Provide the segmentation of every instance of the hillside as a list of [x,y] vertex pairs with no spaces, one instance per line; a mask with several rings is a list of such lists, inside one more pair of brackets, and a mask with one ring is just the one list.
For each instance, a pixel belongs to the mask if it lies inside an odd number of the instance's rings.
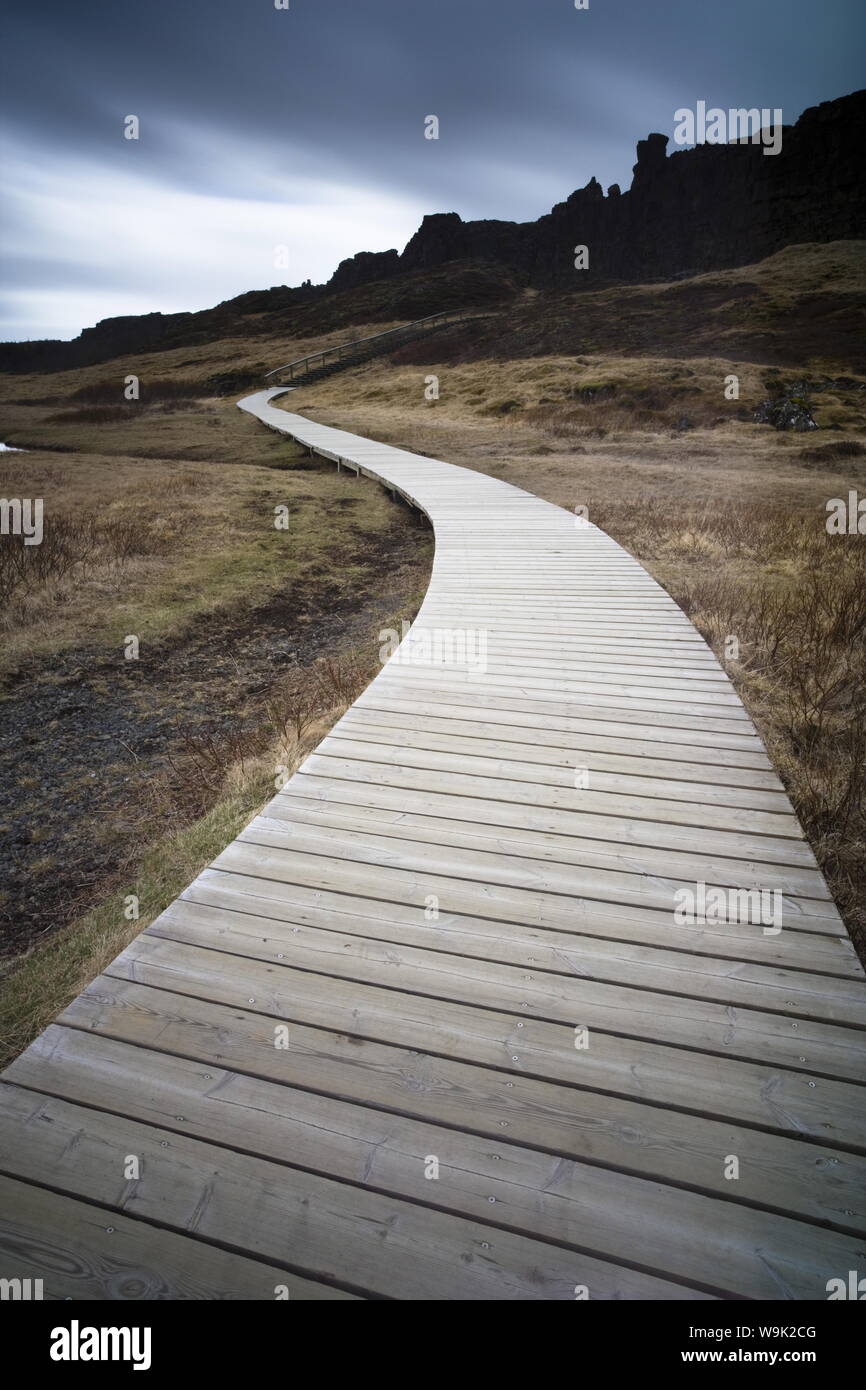
[[[235,396],[280,362],[472,296],[498,313],[489,323],[445,333],[290,394],[291,408],[316,419],[502,477],[570,509],[579,504],[654,573],[723,654],[727,635],[740,634],[743,652],[729,668],[772,753],[853,932],[862,943],[866,926],[862,670],[864,540],[826,536],[825,501],[866,485],[866,372],[859,328],[866,291],[866,242],[789,247],[757,264],[684,279],[563,294],[516,285],[499,266],[458,266],[408,274],[308,302],[293,312],[291,329],[263,310],[223,322],[217,336],[68,370],[0,375],[0,439],[28,451],[0,455],[3,496],[44,496],[58,543],[37,548],[47,566],[5,597],[1,682],[8,741],[0,818],[13,852],[0,914],[11,969],[6,996],[12,1046],[19,1047],[216,853],[270,792],[276,767],[293,765],[376,670],[379,631],[413,615],[426,582],[431,537],[383,493],[307,458],[236,411]],[[755,406],[787,385],[806,392],[819,430],[806,436],[754,423]],[[273,526],[274,505],[287,504],[294,519],[287,545]],[[121,383],[131,371],[142,378],[142,400],[125,402]],[[143,660],[123,660],[123,638],[141,635]],[[142,917],[130,923],[122,913],[129,892],[140,898]],[[739,400],[725,400],[722,384],[733,371],[740,380]],[[52,736],[36,751],[33,716]],[[439,378],[439,399],[424,398],[429,376]],[[337,645],[339,660],[323,667],[320,658]]]
[[[770,157],[752,143],[708,144],[667,154],[668,137],[655,133],[638,143],[632,188],[623,192],[614,184],[606,195],[595,178],[535,222],[463,221],[456,212],[430,214],[403,250],[358,254],[342,262],[326,285],[281,286],[249,292],[203,311],[105,319],[73,340],[0,344],[0,372],[56,371],[95,364],[126,354],[195,347],[229,337],[306,339],[337,328],[408,320],[449,308],[512,304],[524,290],[552,292],[570,301],[587,287],[669,280],[751,264],[794,244],[855,240],[866,236],[866,197],[861,172],[866,133],[866,90],[806,110],[794,126],[784,128],[781,151]],[[589,268],[578,272],[573,264],[576,244],[590,247]],[[697,300],[684,306],[687,313],[705,307]]]

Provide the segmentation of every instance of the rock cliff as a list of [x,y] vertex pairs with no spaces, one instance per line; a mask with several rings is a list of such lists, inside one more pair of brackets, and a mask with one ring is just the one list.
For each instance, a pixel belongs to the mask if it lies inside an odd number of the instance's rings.
[[[52,341],[0,345],[0,371],[55,370],[105,361],[122,354],[191,344],[231,335],[246,318],[245,332],[276,332],[301,317],[301,331],[315,331],[308,312],[324,300],[409,273],[414,277],[460,261],[500,266],[507,282],[547,290],[587,288],[598,284],[672,278],[753,263],[791,244],[866,238],[866,183],[862,174],[866,135],[866,90],[806,110],[795,125],[784,128],[781,152],[767,156],[759,143],[706,144],[668,154],[668,137],[657,132],[638,142],[631,189],[623,192],[614,184],[606,194],[595,178],[535,222],[465,221],[455,212],[428,215],[403,251],[361,252],[342,262],[327,285],[254,291],[203,312],[106,319],[68,343]],[[589,247],[589,268],[576,270],[574,247]],[[360,321],[371,321],[359,304]]]

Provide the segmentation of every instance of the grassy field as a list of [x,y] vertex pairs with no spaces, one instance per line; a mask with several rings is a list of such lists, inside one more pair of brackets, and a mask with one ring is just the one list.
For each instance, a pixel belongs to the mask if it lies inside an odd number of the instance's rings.
[[[227,843],[272,791],[275,766],[293,767],[375,672],[379,630],[414,614],[430,575],[431,539],[414,514],[373,485],[322,465],[235,409],[245,381],[284,360],[393,325],[367,319],[311,337],[308,310],[302,333],[234,338],[62,373],[0,379],[0,438],[29,452],[0,455],[0,494],[45,497],[46,530],[39,561],[24,578],[0,556],[0,695],[9,751],[3,757],[0,825],[14,849],[0,904],[6,974],[0,993],[6,1055],[14,1054]],[[826,533],[826,501],[866,487],[866,369],[851,326],[866,299],[864,245],[839,243],[827,248],[791,248],[759,266],[677,283],[556,297],[517,292],[500,321],[431,339],[294,393],[282,403],[314,419],[495,475],[571,510],[577,505],[640,559],[688,613],[724,661],[769,747],[861,952],[866,955],[866,537]],[[808,398],[820,429],[806,435],[753,423],[755,405],[787,388]],[[122,383],[132,373],[141,379],[141,401],[125,402]],[[139,661],[124,660],[125,638],[140,637]],[[273,526],[278,506],[288,507],[289,531]],[[134,893],[141,916],[130,922],[123,905]],[[333,320],[343,322],[352,307],[344,295]],[[438,379],[438,400],[424,398],[431,375]],[[738,398],[724,394],[731,374],[738,377]]]
[[[52,436],[54,446],[3,456],[0,467],[3,495],[45,498],[45,537],[26,559],[48,568],[59,551],[57,566],[3,594],[1,674],[51,658],[51,653],[79,642],[115,646],[127,632],[155,644],[181,632],[189,624],[245,599],[258,601],[293,584],[320,575],[337,576],[347,590],[359,583],[382,547],[401,537],[395,509],[375,489],[358,488],[346,475],[309,463],[307,455],[237,411],[233,401],[215,400],[141,409],[126,423],[48,423],[40,433]],[[277,530],[275,507],[288,507],[288,530]],[[60,437],[74,443],[74,452],[55,452]],[[29,432],[44,444],[37,427]]]
[[[3,379],[0,413],[6,440],[28,451],[0,454],[0,496],[44,498],[44,541],[28,550],[12,535],[0,543],[0,710],[5,736],[0,761],[0,830],[6,847],[0,902],[3,983],[0,996],[5,1056],[13,1055],[210,860],[273,792],[276,767],[290,767],[363,688],[378,667],[379,631],[412,617],[427,585],[432,548],[429,530],[381,489],[314,459],[237,410],[234,399],[171,393],[141,362],[142,402],[123,403],[122,384],[132,363],[81,372]],[[139,918],[129,921],[122,905],[131,894],[139,899]],[[138,659],[126,659],[131,635],[138,639]],[[186,389],[200,390],[202,363]],[[221,344],[204,366],[219,368]]]

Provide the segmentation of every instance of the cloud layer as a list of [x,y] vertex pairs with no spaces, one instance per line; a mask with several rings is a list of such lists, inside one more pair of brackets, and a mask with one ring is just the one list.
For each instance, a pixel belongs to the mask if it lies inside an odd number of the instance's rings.
[[[67,337],[108,314],[202,308],[250,288],[327,278],[343,256],[405,244],[424,212],[457,210],[465,217],[534,218],[595,174],[604,183],[630,183],[635,140],[654,129],[672,132],[674,111],[701,98],[719,106],[781,106],[790,122],[807,106],[855,89],[866,26],[860,0],[730,0],[724,7],[686,0],[591,0],[588,12],[565,0],[295,0],[279,11],[271,0],[76,0],[76,4],[9,0],[2,90],[9,136],[5,143],[0,338]],[[140,117],[140,140],[123,139],[124,116]],[[424,140],[424,117],[439,116],[440,140]]]

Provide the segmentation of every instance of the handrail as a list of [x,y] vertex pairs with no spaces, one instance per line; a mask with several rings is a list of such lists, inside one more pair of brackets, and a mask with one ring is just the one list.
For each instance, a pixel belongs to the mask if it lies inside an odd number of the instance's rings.
[[339,361],[343,352],[356,349],[367,343],[402,334],[412,329],[438,321],[445,321],[450,318],[467,318],[467,311],[463,310],[444,311],[407,323],[396,328],[341,344],[337,346],[313,353],[265,373],[265,379],[287,371],[293,378],[295,369],[318,360],[323,366],[327,356],[336,353]]

